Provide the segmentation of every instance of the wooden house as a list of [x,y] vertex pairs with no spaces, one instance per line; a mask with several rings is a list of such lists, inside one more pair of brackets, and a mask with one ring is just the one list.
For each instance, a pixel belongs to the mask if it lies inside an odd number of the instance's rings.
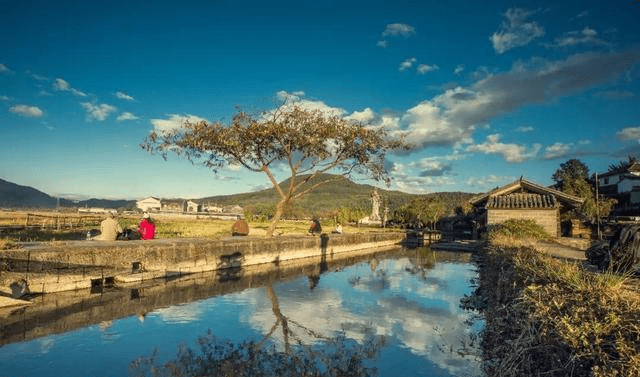
[[553,237],[558,237],[562,236],[560,218],[563,213],[579,206],[583,203],[584,199],[547,187],[539,185],[521,178],[521,179],[472,198],[468,201],[474,206],[478,226],[483,227],[494,224],[498,224],[511,219],[531,219],[541,226]]

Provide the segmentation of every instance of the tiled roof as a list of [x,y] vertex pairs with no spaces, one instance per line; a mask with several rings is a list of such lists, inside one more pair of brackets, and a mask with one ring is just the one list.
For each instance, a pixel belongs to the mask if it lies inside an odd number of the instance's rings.
[[505,195],[491,196],[488,199],[485,208],[490,209],[547,209],[558,208],[560,205],[553,194],[514,193]]

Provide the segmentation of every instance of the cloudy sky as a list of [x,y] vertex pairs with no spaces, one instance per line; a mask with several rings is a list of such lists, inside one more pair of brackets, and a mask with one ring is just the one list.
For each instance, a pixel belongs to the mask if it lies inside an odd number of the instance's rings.
[[[523,177],[542,184],[550,184],[553,172],[566,160],[579,157],[594,172],[605,172],[608,166],[640,152],[640,64],[639,1],[625,0],[609,2],[577,1],[566,2],[534,1],[455,2],[398,0],[262,2],[238,0],[194,1],[58,1],[0,0],[0,178],[19,184],[28,185],[52,195],[133,199],[149,196],[194,198],[251,191],[269,186],[265,176],[232,169],[216,174],[171,155],[168,161],[145,152],[138,146],[150,131],[165,129],[186,120],[229,120],[236,108],[269,110],[279,98],[294,96],[307,106],[334,111],[377,127],[387,127],[392,135],[406,135],[413,145],[409,153],[388,156],[393,189],[416,193],[447,191],[481,192]],[[286,179],[285,170],[277,178]]]

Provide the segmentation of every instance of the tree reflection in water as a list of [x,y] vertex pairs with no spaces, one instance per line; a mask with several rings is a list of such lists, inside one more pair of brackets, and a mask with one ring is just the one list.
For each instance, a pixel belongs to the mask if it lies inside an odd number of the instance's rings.
[[[374,359],[384,344],[384,337],[373,335],[372,329],[368,329],[361,344],[347,338],[343,332],[333,337],[324,336],[306,327],[299,322],[288,317],[281,312],[277,295],[271,284],[266,287],[276,321],[268,333],[258,342],[248,341],[237,343],[216,338],[211,330],[198,340],[199,352],[183,344],[180,346],[176,358],[161,365],[157,362],[158,350],[148,357],[141,357],[130,363],[130,375],[135,377],[152,376],[309,376],[377,376],[377,369],[366,366],[366,360]],[[272,343],[266,345],[267,340],[278,333],[277,328],[281,328],[285,350],[280,350]],[[313,344],[304,344],[297,331],[320,341]]]

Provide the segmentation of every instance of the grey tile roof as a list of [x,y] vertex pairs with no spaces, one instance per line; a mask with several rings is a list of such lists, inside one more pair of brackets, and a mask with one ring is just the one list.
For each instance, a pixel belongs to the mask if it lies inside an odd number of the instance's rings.
[[553,194],[516,193],[494,196],[490,196],[487,201],[485,208],[490,209],[552,209],[557,208],[561,205]]

